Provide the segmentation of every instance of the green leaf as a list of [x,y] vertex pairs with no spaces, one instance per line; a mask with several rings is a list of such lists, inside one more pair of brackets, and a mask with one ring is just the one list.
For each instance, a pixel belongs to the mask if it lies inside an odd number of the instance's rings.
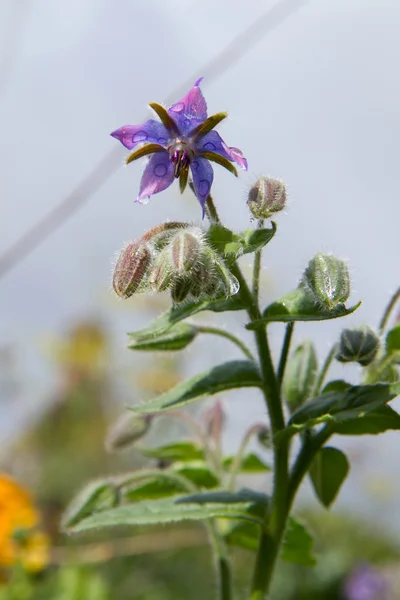
[[[239,472],[246,473],[257,473],[271,471],[271,467],[262,461],[258,455],[251,453],[247,454],[241,462]],[[228,470],[230,469],[235,458],[234,456],[229,456],[224,459],[223,462],[224,469]]]
[[213,223],[210,227],[207,235],[211,244],[216,251],[225,257],[238,258],[243,252],[243,247],[240,236],[229,229],[217,223]]
[[82,520],[99,511],[115,507],[119,500],[118,495],[118,491],[110,481],[94,481],[87,485],[74,499],[63,515],[62,522],[62,528],[71,527]]
[[277,227],[275,223],[271,221],[271,228],[253,229],[249,229],[245,230],[240,234],[243,247],[243,253],[245,254],[254,252],[261,249],[270,242],[276,233]]
[[220,503],[228,505],[231,504],[246,503],[250,513],[258,516],[262,518],[265,514],[265,511],[268,506],[270,499],[266,494],[247,488],[243,488],[236,492],[232,492],[224,490],[219,490],[208,492],[201,492],[181,497],[177,501],[178,504],[194,503],[199,504],[216,504]]
[[400,363],[400,323],[397,323],[388,333],[386,337],[386,349],[389,354],[396,353],[398,356],[398,360]]
[[324,387],[321,392],[321,394],[325,394],[331,392],[344,392],[352,386],[351,384],[343,380],[334,380],[332,381],[327,383]]
[[191,481],[193,483],[198,487],[209,488],[216,488],[219,484],[219,480],[213,472],[208,467],[205,461],[197,460],[199,461],[191,461],[178,463],[174,463],[171,468],[171,470]]
[[312,537],[303,524],[300,523],[292,517],[289,517],[288,524],[283,543],[281,557],[283,560],[305,566],[314,566],[316,562],[315,558],[313,555],[313,541]]
[[237,258],[243,254],[254,252],[264,247],[273,237],[276,231],[276,224],[272,222],[272,227],[269,229],[247,229],[240,233],[236,233],[225,227],[219,224],[212,224],[208,233],[209,240],[217,252],[228,258]]
[[256,329],[263,326],[268,323],[273,322],[317,321],[337,318],[346,316],[352,313],[360,306],[361,302],[348,309],[342,304],[331,310],[324,309],[316,304],[313,296],[310,291],[300,285],[296,290],[290,292],[264,310],[262,319],[253,322],[247,325],[247,329]]
[[173,479],[169,479],[164,476],[159,478],[154,477],[152,480],[145,481],[137,483],[125,487],[122,492],[124,500],[130,502],[138,502],[146,500],[153,500],[174,495],[181,494],[187,491],[184,485]]
[[215,367],[201,374],[195,376],[183,382],[152,400],[132,409],[138,413],[147,414],[151,414],[179,407],[207,396],[231,389],[249,387],[262,387],[262,382],[259,372],[255,364],[250,361],[231,361]]
[[318,451],[311,465],[309,473],[315,491],[320,501],[325,507],[329,507],[335,499],[349,471],[349,464],[347,458],[344,453],[337,449],[332,447],[324,447]]
[[385,405],[355,419],[344,421],[335,425],[334,429],[334,433],[345,435],[375,435],[390,430],[400,430],[400,415],[390,407]]
[[70,532],[79,532],[103,527],[152,525],[179,522],[186,520],[202,520],[212,518],[222,518],[241,519],[255,521],[256,517],[252,516],[248,511],[251,502],[242,501],[225,503],[221,502],[206,504],[179,502],[180,498],[187,498],[183,496],[175,496],[158,500],[141,502],[117,507],[88,517],[71,527],[67,525]]
[[301,345],[297,347],[290,359],[287,366],[283,384],[284,392],[286,398],[292,409],[301,405],[309,398],[315,381],[318,367],[317,356],[312,342],[307,340]]
[[188,302],[181,305],[176,305],[160,316],[143,329],[133,333],[128,334],[131,340],[135,340],[138,342],[146,341],[165,332],[177,323],[202,311],[207,310],[215,312],[233,311],[246,309],[238,296],[234,296],[228,300],[224,299],[210,301],[206,300],[199,302]]
[[170,461],[172,462],[177,461],[184,462],[182,461],[204,460],[204,450],[191,442],[182,441],[165,445],[157,448],[137,448],[141,453],[148,457],[164,461]]
[[234,523],[233,525],[225,536],[226,542],[231,546],[240,547],[252,551],[257,551],[259,543],[260,533],[260,528],[257,524],[250,522],[244,522]]
[[397,396],[400,392],[400,383],[393,384],[382,384],[359,386],[353,386],[342,392],[330,392],[308,402],[295,412],[289,422],[289,424],[301,424],[313,419],[328,415],[333,417],[332,421],[340,422],[350,419],[356,419],[363,415],[384,405]]
[[162,333],[158,335],[151,335],[147,337],[138,338],[131,334],[127,334],[132,338],[128,343],[128,349],[139,350],[152,351],[156,350],[160,351],[172,351],[184,349],[186,347],[194,340],[197,334],[197,327],[184,323],[178,323]]

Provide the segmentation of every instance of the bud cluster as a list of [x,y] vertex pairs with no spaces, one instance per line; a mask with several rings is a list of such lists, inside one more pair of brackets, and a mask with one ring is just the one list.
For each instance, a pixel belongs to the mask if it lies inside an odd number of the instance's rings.
[[228,297],[238,292],[239,285],[236,279],[230,272],[222,258],[211,246],[204,231],[187,223],[166,223],[148,231],[138,242],[130,242],[122,249],[115,266],[113,278],[113,288],[117,295],[126,299],[136,292],[162,292],[170,290],[173,303],[179,303],[189,300],[205,298]]

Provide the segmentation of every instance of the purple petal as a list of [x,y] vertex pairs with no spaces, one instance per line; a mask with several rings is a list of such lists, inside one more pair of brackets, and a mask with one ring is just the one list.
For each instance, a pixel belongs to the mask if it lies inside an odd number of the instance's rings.
[[230,154],[229,159],[237,164],[243,169],[247,171],[248,167],[248,163],[241,150],[235,147],[227,147],[223,141],[223,144],[226,152]]
[[132,149],[137,145],[141,143],[157,143],[161,145],[166,146],[168,142],[170,135],[165,126],[160,122],[151,119],[142,124],[134,126],[130,125],[126,125],[112,132],[110,135],[120,141],[127,149]]
[[247,161],[240,150],[234,147],[228,147],[222,139],[218,132],[213,130],[201,137],[196,146],[198,150],[206,150],[218,153],[229,160],[239,165],[242,169],[247,170]]
[[179,128],[182,133],[187,133],[194,127],[205,120],[207,117],[207,105],[199,86],[199,85],[203,78],[199,78],[191,89],[181,100],[170,107],[168,111],[171,116],[177,123]]
[[172,183],[174,179],[174,167],[170,161],[168,151],[163,152],[159,152],[152,155],[143,173],[141,181],[139,195],[136,201],[143,204],[147,203],[149,197],[168,188]]
[[229,149],[223,141],[221,137],[217,131],[213,130],[199,139],[199,140],[196,144],[196,149],[210,151],[215,152],[221,155],[229,160],[232,160],[231,155]]
[[210,192],[214,174],[213,173],[213,169],[209,161],[200,157],[196,157],[194,161],[191,164],[191,169],[195,191],[197,197],[203,209],[203,217],[204,215],[204,206],[207,198]]

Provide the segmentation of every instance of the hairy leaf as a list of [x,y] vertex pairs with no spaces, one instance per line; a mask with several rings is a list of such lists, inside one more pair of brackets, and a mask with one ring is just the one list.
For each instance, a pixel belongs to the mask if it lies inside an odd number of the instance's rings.
[[346,308],[343,304],[338,305],[335,309],[327,310],[317,305],[311,292],[304,287],[300,286],[297,289],[285,295],[281,299],[267,307],[264,311],[261,319],[247,325],[247,329],[255,329],[271,322],[315,321],[332,319],[346,316],[352,313],[359,307],[361,303],[359,303],[350,308]]
[[359,386],[353,386],[342,392],[330,392],[308,402],[295,412],[290,420],[289,424],[298,424],[307,423],[307,421],[327,415],[333,417],[332,421],[340,422],[361,417],[364,414],[377,409],[396,397],[400,392],[400,383],[393,384],[382,384]]
[[257,519],[249,513],[248,509],[251,503],[247,501],[229,502],[221,502],[206,504],[179,502],[180,497],[176,496],[157,500],[141,502],[117,507],[88,517],[68,528],[72,532],[79,532],[103,527],[152,525],[179,522],[186,520],[202,520],[212,518],[222,518],[241,519],[253,521]]
[[255,364],[250,361],[231,361],[215,367],[203,373],[190,378],[152,400],[132,409],[136,412],[144,414],[151,414],[179,407],[207,396],[231,389],[249,387],[261,387],[262,383],[259,372]]
[[161,351],[172,351],[184,349],[186,347],[194,340],[197,334],[197,329],[195,326],[184,323],[178,323],[160,334],[156,334],[145,337],[138,338],[134,335],[128,334],[131,339],[128,343],[128,348],[135,350],[139,350],[152,351],[156,350]]
[[82,520],[97,512],[114,507],[118,502],[118,492],[115,486],[107,479],[102,481],[95,481],[88,484],[74,499],[63,515],[62,522],[62,527],[64,528],[73,526]]
[[230,298],[210,301],[206,300],[199,302],[188,302],[181,305],[176,305],[160,316],[142,330],[128,334],[131,340],[135,340],[141,342],[150,339],[155,336],[161,335],[177,323],[202,311],[209,310],[215,312],[233,311],[246,309],[237,295]]

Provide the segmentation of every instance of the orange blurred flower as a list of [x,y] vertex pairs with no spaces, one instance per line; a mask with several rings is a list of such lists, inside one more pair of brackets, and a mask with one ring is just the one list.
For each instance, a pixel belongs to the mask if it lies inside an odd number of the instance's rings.
[[50,542],[48,536],[36,529],[40,520],[40,516],[29,493],[9,476],[5,474],[0,474],[0,566],[9,567],[20,561],[27,571],[34,572],[42,570],[49,563],[49,550]]

